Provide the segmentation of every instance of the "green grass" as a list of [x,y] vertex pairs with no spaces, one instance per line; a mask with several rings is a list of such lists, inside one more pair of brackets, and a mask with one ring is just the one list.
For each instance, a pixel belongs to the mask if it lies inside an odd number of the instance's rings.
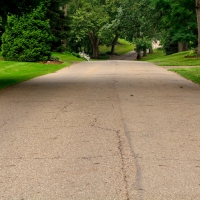
[[[79,62],[84,60],[67,53],[53,53],[52,55],[61,58],[59,59],[65,62],[61,64],[47,64],[28,62],[24,62],[6,61],[0,60],[0,89],[2,89],[15,84],[46,74],[52,73],[70,65],[74,62]],[[1,52],[0,54],[0,59],[1,57]]]
[[[189,54],[189,51],[183,52],[178,53],[167,56],[165,56],[164,52],[161,50],[154,50],[156,51],[152,54],[148,54],[148,56],[141,59],[141,61],[145,61],[152,62],[160,66],[187,66],[189,67],[187,68],[177,68],[169,69],[169,71],[172,71],[177,73],[185,78],[190,80],[196,83],[200,84],[200,59],[196,58],[185,58],[185,56]],[[198,67],[193,67],[191,68],[189,66],[196,66]]]
[[189,51],[188,51],[177,53],[170,55],[166,56],[164,52],[161,50],[154,50],[156,51],[152,54],[148,54],[148,56],[141,59],[141,61],[145,61],[152,62],[158,65],[159,66],[200,66],[200,59],[196,58],[185,58],[185,56],[189,54]]
[[[127,41],[123,39],[118,39],[118,43],[115,48],[115,53],[120,54],[118,55],[122,55],[131,51],[133,51],[135,46],[131,43],[130,43]],[[100,54],[106,54],[106,52],[110,52],[111,48],[112,47],[103,46],[101,45],[99,49],[100,50]]]
[[200,84],[200,67],[196,67],[194,68],[186,68],[182,69],[184,68],[179,69],[181,68],[177,69],[169,69],[169,71],[171,71],[175,72],[179,74],[187,79],[188,79],[196,83]]
[[52,52],[52,56],[59,57],[60,60],[62,61],[73,62],[77,62],[84,61],[84,59],[80,58],[78,58],[67,52],[64,53]]

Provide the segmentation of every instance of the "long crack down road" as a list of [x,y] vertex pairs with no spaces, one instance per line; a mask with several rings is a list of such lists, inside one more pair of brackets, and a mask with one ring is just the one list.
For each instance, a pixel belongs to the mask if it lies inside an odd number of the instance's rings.
[[83,62],[61,70],[56,73],[36,78],[0,91],[0,196],[0,200],[148,200],[200,200],[200,87],[176,74],[148,62],[118,61],[111,61]]

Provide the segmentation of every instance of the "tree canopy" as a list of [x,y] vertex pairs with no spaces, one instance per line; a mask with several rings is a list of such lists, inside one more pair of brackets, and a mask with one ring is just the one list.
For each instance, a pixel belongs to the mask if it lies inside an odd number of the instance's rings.
[[[99,45],[102,44],[111,46],[111,54],[114,54],[115,46],[119,37],[124,38],[129,41],[136,42],[138,54],[141,50],[145,52],[147,48],[151,48],[150,45],[153,40],[161,40],[165,48],[167,54],[173,53],[178,51],[178,44],[187,44],[191,47],[197,47],[198,43],[198,35],[200,38],[200,0],[170,0],[79,0],[75,1],[71,0],[38,0],[34,1],[26,0],[19,1],[13,0],[2,2],[0,2],[0,35],[4,30],[4,21],[8,15],[15,15],[20,16],[26,13],[33,12],[41,2],[45,3],[47,10],[45,17],[50,20],[49,23],[50,23],[49,27],[55,38],[52,43],[53,49],[58,50],[58,46],[64,45],[63,51],[66,47],[69,51],[75,51],[77,52],[83,49],[89,53],[92,53],[93,57],[98,57],[99,53]],[[63,10],[62,7],[67,4],[67,10]],[[197,23],[197,19],[199,19],[199,23]],[[199,27],[199,35],[198,31],[197,27]],[[199,48],[199,56],[200,54],[200,46]]]

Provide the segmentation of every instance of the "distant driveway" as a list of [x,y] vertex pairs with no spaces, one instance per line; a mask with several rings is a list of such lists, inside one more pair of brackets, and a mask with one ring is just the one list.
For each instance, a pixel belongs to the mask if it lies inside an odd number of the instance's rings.
[[100,62],[83,62],[61,70],[59,72],[37,78],[0,91],[0,196],[0,200],[128,200],[200,200],[200,87],[176,74],[146,62],[109,60]]
[[137,55],[138,54],[134,51],[132,51],[130,52],[123,55],[118,56],[120,55],[115,55],[110,58],[109,60],[131,60],[132,61],[136,59]]

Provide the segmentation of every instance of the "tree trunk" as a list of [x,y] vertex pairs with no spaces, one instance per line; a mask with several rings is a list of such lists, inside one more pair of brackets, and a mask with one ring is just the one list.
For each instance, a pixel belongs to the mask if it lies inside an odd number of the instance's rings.
[[92,55],[93,58],[98,58],[99,55],[98,48],[100,40],[101,39],[97,37],[93,34],[95,33],[89,33],[89,36],[91,41],[93,53],[93,57]]
[[135,51],[137,52],[137,57],[136,58],[137,60],[141,59],[141,51],[139,50]]
[[149,54],[152,54],[153,52],[153,48],[150,48],[149,50]]
[[[68,4],[65,5],[61,7],[60,6],[60,10],[64,12],[64,16],[67,17],[68,13]],[[63,47],[66,48],[67,46],[67,38],[63,38],[62,41]]]
[[119,36],[117,33],[112,43],[111,51],[111,55],[114,55],[115,51],[115,47],[117,43]]
[[198,33],[198,43],[197,56],[200,57],[200,0],[195,0],[196,4],[196,11],[197,19]]
[[143,52],[143,57],[147,56],[147,49],[144,49]]
[[178,52],[188,51],[188,42],[178,42]]
[[93,47],[93,56],[92,57],[96,59],[97,59],[99,55],[98,54],[98,48],[95,44]]

